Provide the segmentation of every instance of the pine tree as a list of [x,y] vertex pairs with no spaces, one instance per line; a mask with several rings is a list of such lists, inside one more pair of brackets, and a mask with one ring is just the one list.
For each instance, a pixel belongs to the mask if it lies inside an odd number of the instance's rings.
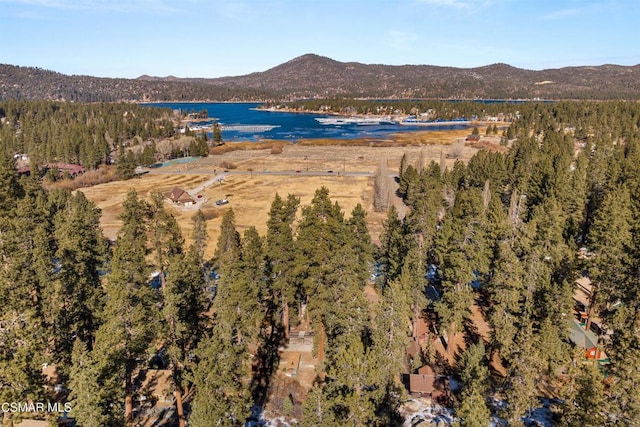
[[611,415],[625,425],[638,425],[640,421],[640,396],[638,392],[638,384],[640,384],[640,370],[637,361],[640,356],[640,319],[636,308],[625,305],[621,305],[610,318],[610,326],[613,331],[612,338],[607,348],[607,354],[611,361],[611,365],[607,367],[613,379],[608,401],[612,403]]
[[[247,298],[243,305],[245,312],[246,321],[250,330],[252,323],[256,328],[261,323],[260,314],[264,312],[263,302],[271,302],[265,285],[266,281],[266,268],[264,248],[264,243],[255,227],[249,227],[245,232],[242,241],[241,255],[242,259],[241,267],[242,269],[242,277],[245,283]],[[256,331],[251,334],[255,340]]]
[[625,286],[628,282],[627,277],[633,264],[632,257],[635,245],[633,241],[633,228],[634,218],[630,193],[626,187],[620,186],[605,195],[600,208],[596,213],[590,228],[588,239],[595,255],[595,259],[590,270],[590,275],[593,282],[593,288],[588,315],[590,319],[595,316],[609,305],[614,304],[621,300],[625,299],[628,291]]
[[322,347],[325,334],[327,338],[328,350],[333,351],[338,343],[332,341],[345,338],[355,331],[361,331],[368,320],[368,309],[363,297],[361,278],[368,274],[368,269],[352,257],[355,239],[352,228],[347,225],[338,204],[332,204],[327,189],[323,187],[316,192],[311,204],[302,208],[302,218],[296,243],[298,250],[297,256],[298,274],[302,281],[304,294],[308,301],[308,312],[318,331],[319,358],[323,357]]
[[[40,319],[34,315],[33,310],[23,311],[17,311],[7,304],[3,309],[0,318],[2,329],[0,336],[0,401],[5,402],[16,402],[41,401],[45,398],[42,374],[42,367],[45,351],[44,332],[39,323]],[[12,419],[19,418],[19,414],[13,414],[8,411],[3,413],[5,425],[12,423]],[[4,283],[0,282],[0,289],[6,289]]]
[[379,384],[380,378],[377,374],[378,368],[374,360],[368,355],[358,334],[351,334],[349,340],[337,349],[335,356],[328,362],[326,385],[324,389],[325,398],[329,401],[336,420],[336,425],[352,425],[356,426],[375,425],[377,420],[375,412],[377,392],[381,387],[383,391],[385,383]]
[[[378,305],[372,334],[373,344],[370,354],[374,358],[373,362],[374,366],[383,366],[387,368],[380,371],[378,383],[389,393],[398,383],[402,373],[406,372],[406,350],[409,344],[410,331],[408,326],[413,313],[407,293],[410,284],[402,282],[408,280],[408,274],[403,274],[400,278],[390,282],[383,292],[382,298]],[[395,412],[394,405],[385,409]]]
[[214,258],[218,267],[223,280],[230,280],[237,265],[240,258],[240,236],[235,227],[235,215],[233,209],[229,209],[225,213],[222,219],[220,235],[218,239],[216,250],[214,254]]
[[[148,271],[146,260],[147,250],[144,215],[147,210],[146,204],[138,199],[135,190],[130,190],[124,203],[123,225],[117,239],[111,262],[112,270],[106,285],[106,303],[104,311],[104,322],[97,331],[94,354],[100,354],[99,363],[104,372],[110,373],[111,378],[106,380],[114,387],[121,387],[124,381],[125,411],[124,421],[128,425],[133,424],[133,412],[134,376],[140,357],[146,354],[157,333],[156,321],[158,317],[156,302],[156,297],[147,283]],[[114,397],[120,395],[115,389],[110,391]]]
[[510,360],[515,348],[514,339],[518,329],[520,316],[522,311],[522,301],[524,297],[524,285],[523,281],[524,271],[520,261],[511,247],[506,241],[499,244],[497,258],[492,269],[491,278],[487,284],[488,302],[488,320],[492,327],[491,336],[492,348],[499,351],[502,358],[506,361]]
[[[116,168],[116,174],[119,179],[126,180],[133,178],[135,175],[135,168],[136,166],[135,161],[132,157],[128,155],[122,144],[120,144],[118,154]],[[130,154],[133,154],[132,150],[127,152]]]
[[175,217],[164,208],[164,201],[165,197],[159,192],[154,191],[151,195],[152,201],[149,214],[150,218],[149,230],[151,231],[150,235],[155,261],[155,266],[160,274],[161,286],[163,289],[166,284],[166,271],[169,263],[172,257],[182,253],[184,242]]
[[245,420],[250,414],[251,403],[249,390],[245,383],[245,379],[248,373],[248,350],[246,344],[237,342],[231,327],[224,323],[218,323],[214,328],[210,336],[203,339],[199,344],[197,353],[198,361],[193,373],[196,391],[192,404],[192,410],[189,420],[189,425],[196,427],[225,426],[245,426]]
[[575,168],[572,170],[570,187],[571,191],[567,192],[567,200],[566,204],[568,213],[568,218],[566,231],[567,235],[571,237],[574,242],[583,241],[585,229],[587,200],[587,181],[588,159],[586,152],[582,152],[577,157],[575,163]]
[[[260,299],[261,285],[264,281],[264,269],[262,249],[262,243],[256,229],[252,227],[247,230],[243,241],[233,265],[226,265],[222,271],[218,294],[214,302],[217,318],[229,325],[234,332],[234,339],[239,343],[245,342],[250,343],[255,342],[259,331],[260,316],[263,311],[260,305]],[[226,231],[231,234],[236,230],[230,228]]]
[[298,289],[294,268],[296,247],[294,246],[293,225],[300,200],[293,195],[288,195],[286,202],[276,193],[269,212],[269,218],[267,224],[267,230],[265,252],[268,283],[271,300],[280,305],[281,311],[282,324],[286,338],[289,334],[289,308],[293,301]]
[[208,235],[206,227],[206,219],[202,211],[199,209],[192,217],[193,228],[192,239],[194,244],[196,248],[200,254],[200,256],[204,256],[204,252],[206,245]]
[[99,321],[99,316],[104,304],[102,288],[98,271],[104,259],[106,246],[100,227],[100,210],[87,199],[82,192],[69,197],[66,207],[56,215],[55,235],[57,244],[56,256],[61,266],[58,275],[59,287],[55,297],[60,303],[60,309],[54,326],[57,343],[57,352],[68,365],[70,361],[73,340],[73,336],[78,337],[91,351]]
[[301,427],[313,427],[317,426],[322,427],[332,427],[338,425],[331,407],[331,404],[326,397],[324,391],[324,386],[316,383],[309,392],[306,397],[303,404],[303,417],[301,421]]
[[491,414],[486,403],[486,397],[474,389],[469,392],[463,394],[460,406],[456,412],[457,416],[460,418],[460,426],[479,427],[485,427],[490,424],[491,418]]
[[411,165],[407,165],[406,168],[403,164],[404,170],[400,176],[399,188],[398,191],[401,196],[405,202],[408,201],[410,197],[413,197],[415,190],[419,183],[419,175],[415,168]]
[[380,237],[381,244],[380,253],[380,262],[382,266],[383,280],[385,284],[399,277],[404,259],[406,255],[407,247],[402,221],[398,218],[398,210],[392,205],[388,212],[387,217],[383,225],[383,230]]
[[[38,200],[30,195],[24,196],[11,192],[11,188],[4,188],[0,193],[8,197],[0,200],[6,204],[0,209],[5,209],[0,216],[0,256],[2,260],[0,264],[0,293],[3,297],[3,308],[0,314],[0,401],[5,402],[17,402],[38,401],[45,398],[42,370],[43,363],[51,362],[47,346],[50,335],[49,323],[45,321],[45,316],[49,314],[48,298],[53,267],[53,255],[49,245],[51,241],[50,222],[45,219],[45,213],[37,205]],[[13,421],[19,421],[21,414],[13,414],[8,411],[3,413],[5,425],[12,425]],[[11,175],[0,171],[4,178]]]
[[540,365],[533,344],[533,332],[528,317],[522,319],[522,326],[519,330],[515,340],[517,351],[511,359],[511,367],[508,374],[506,394],[507,400],[506,416],[509,423],[514,426],[519,426],[524,425],[522,418],[530,416],[534,406],[537,404],[537,389],[536,387]]
[[561,420],[564,425],[579,427],[596,427],[606,425],[608,420],[607,413],[608,400],[606,394],[603,375],[595,364],[580,364],[572,374],[571,383],[572,392],[566,399],[562,407],[563,411],[563,415]]
[[77,338],[73,345],[72,360],[72,364],[69,387],[71,391],[69,396],[72,407],[72,411],[70,415],[77,421],[80,426],[92,426],[107,425],[116,420],[109,420],[109,409],[104,407],[105,401],[103,394],[104,392],[99,383],[100,369],[83,341]]
[[[455,336],[469,315],[474,296],[471,287],[471,282],[475,280],[481,280],[489,269],[490,251],[491,247],[486,240],[486,235],[483,225],[483,206],[481,192],[475,189],[461,190],[457,193],[455,203],[445,220],[436,238],[436,253],[439,261],[442,277],[442,299],[436,303],[436,308],[442,328],[448,328],[451,335]],[[452,351],[453,347],[449,346],[448,351]]]
[[6,151],[0,150],[0,216],[5,217],[10,216],[18,199],[22,197],[23,191],[18,179],[18,175],[15,166],[15,160],[8,155]]
[[165,347],[171,363],[177,414],[182,427],[185,422],[183,404],[184,397],[190,395],[192,391],[192,382],[190,372],[192,368],[190,356],[194,351],[204,332],[204,322],[203,313],[205,309],[204,286],[204,275],[201,255],[194,242],[185,255],[177,254],[172,256],[169,265],[166,286],[163,291],[163,299],[162,316],[166,324]]
[[373,246],[371,242],[371,238],[366,223],[366,213],[360,204],[357,204],[351,212],[351,217],[347,221],[347,225],[350,229],[353,239],[351,243],[353,247],[352,257],[355,259],[359,266],[360,275],[359,279],[360,283],[365,284],[369,278],[369,273],[373,266]]
[[488,395],[489,377],[489,372],[486,362],[484,344],[478,343],[467,348],[462,355],[460,374],[462,384],[461,403],[457,411],[457,415],[461,420],[461,425],[466,426],[485,426],[489,424],[491,419],[489,409],[486,402],[486,396]]
[[219,123],[215,122],[214,121],[213,128],[213,137],[214,145],[220,145],[223,143],[221,127],[220,127]]
[[439,219],[443,205],[443,190],[440,172],[436,164],[432,162],[427,170],[426,168],[419,178],[419,182],[413,185],[409,190],[406,201],[410,208],[405,218],[406,229],[407,234],[412,235],[417,239],[418,247],[427,254],[427,258],[432,259],[433,244]]

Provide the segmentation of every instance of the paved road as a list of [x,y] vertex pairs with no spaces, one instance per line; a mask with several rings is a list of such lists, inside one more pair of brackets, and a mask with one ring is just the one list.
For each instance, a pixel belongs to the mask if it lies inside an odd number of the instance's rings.
[[214,171],[210,169],[188,169],[188,170],[177,168],[169,170],[160,168],[155,169],[148,169],[150,174],[183,174],[206,175],[222,175],[226,176],[239,175],[265,175],[288,176],[353,176],[357,177],[362,176],[374,176],[374,171],[352,171],[348,172],[336,171],[308,171],[304,170],[296,171],[272,171],[268,170],[262,171],[230,170],[226,171]]

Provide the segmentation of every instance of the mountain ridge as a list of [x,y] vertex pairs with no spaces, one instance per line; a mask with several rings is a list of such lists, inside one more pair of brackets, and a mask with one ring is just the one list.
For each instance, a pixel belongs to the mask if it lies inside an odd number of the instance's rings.
[[263,71],[243,75],[212,78],[200,77],[159,77],[145,74],[133,79],[67,75],[38,68],[0,64],[0,99],[59,99],[81,101],[220,101],[340,97],[402,98],[525,99],[640,99],[640,65],[628,66],[609,64],[594,66],[576,66],[538,70],[527,70],[504,63],[497,63],[471,68],[409,64],[401,65],[367,64],[356,62],[342,62],[315,54],[305,54]]

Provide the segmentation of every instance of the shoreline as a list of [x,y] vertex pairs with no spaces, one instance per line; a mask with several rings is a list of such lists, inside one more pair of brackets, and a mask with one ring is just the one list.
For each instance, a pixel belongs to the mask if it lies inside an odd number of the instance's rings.
[[[412,126],[436,128],[440,126],[465,126],[469,127],[478,126],[486,126],[488,122],[480,120],[447,120],[439,121],[423,120],[417,119],[413,122],[408,122],[404,121],[413,116],[410,114],[361,114],[356,113],[348,114],[330,111],[310,110],[301,110],[284,107],[280,108],[275,107],[261,108],[259,106],[251,109],[258,111],[265,111],[279,113],[308,114],[315,115],[323,115],[335,117],[340,117],[356,119],[377,119],[394,123],[401,126]],[[507,122],[495,122],[498,123],[509,123]]]

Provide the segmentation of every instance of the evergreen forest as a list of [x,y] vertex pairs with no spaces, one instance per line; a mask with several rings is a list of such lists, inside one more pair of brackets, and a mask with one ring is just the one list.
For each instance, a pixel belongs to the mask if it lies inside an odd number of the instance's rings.
[[[100,228],[100,210],[79,191],[44,189],[37,175],[19,176],[13,152],[31,152],[54,140],[42,155],[94,165],[105,161],[107,143],[102,138],[171,136],[174,131],[165,111],[118,104],[0,103],[0,237],[2,310],[0,314],[0,402],[69,401],[78,426],[135,426],[144,403],[140,395],[141,376],[154,367],[168,368],[177,426],[245,426],[274,395],[273,379],[279,365],[279,348],[289,342],[291,328],[304,321],[312,326],[317,379],[301,400],[286,399],[281,408],[300,407],[300,426],[395,426],[404,423],[400,410],[409,395],[405,378],[425,365],[454,385],[445,396],[460,426],[487,426],[495,416],[514,426],[530,424],[536,408],[546,405],[556,426],[623,426],[640,424],[640,227],[640,104],[632,102],[569,102],[502,105],[446,104],[460,116],[504,113],[512,118],[502,135],[504,151],[479,151],[467,164],[457,161],[453,167],[404,156],[396,177],[407,214],[401,217],[393,205],[388,210],[379,244],[373,244],[367,225],[368,206],[359,205],[346,214],[323,186],[306,206],[294,195],[275,195],[269,211],[266,234],[260,235],[254,226],[238,231],[232,208],[225,208],[218,241],[208,239],[203,213],[193,215],[193,234],[186,240],[159,192],[145,199],[131,189],[123,203],[122,226],[115,241],[105,239]],[[608,358],[594,362],[571,338],[571,320],[582,320],[574,298],[576,279],[589,277],[592,285],[584,329],[597,322],[597,342]],[[412,358],[408,353],[420,323],[429,325],[429,339]],[[4,412],[4,426],[16,425],[24,415]],[[53,138],[39,132],[67,132],[75,128],[76,136]],[[364,288],[374,284],[376,303],[365,297]],[[204,248],[215,244],[215,257],[205,260]],[[43,371],[43,366],[55,367],[55,383]],[[485,337],[478,330],[478,318],[489,326]],[[149,284],[152,271],[160,278],[157,287]],[[438,341],[444,352],[433,349]]]

